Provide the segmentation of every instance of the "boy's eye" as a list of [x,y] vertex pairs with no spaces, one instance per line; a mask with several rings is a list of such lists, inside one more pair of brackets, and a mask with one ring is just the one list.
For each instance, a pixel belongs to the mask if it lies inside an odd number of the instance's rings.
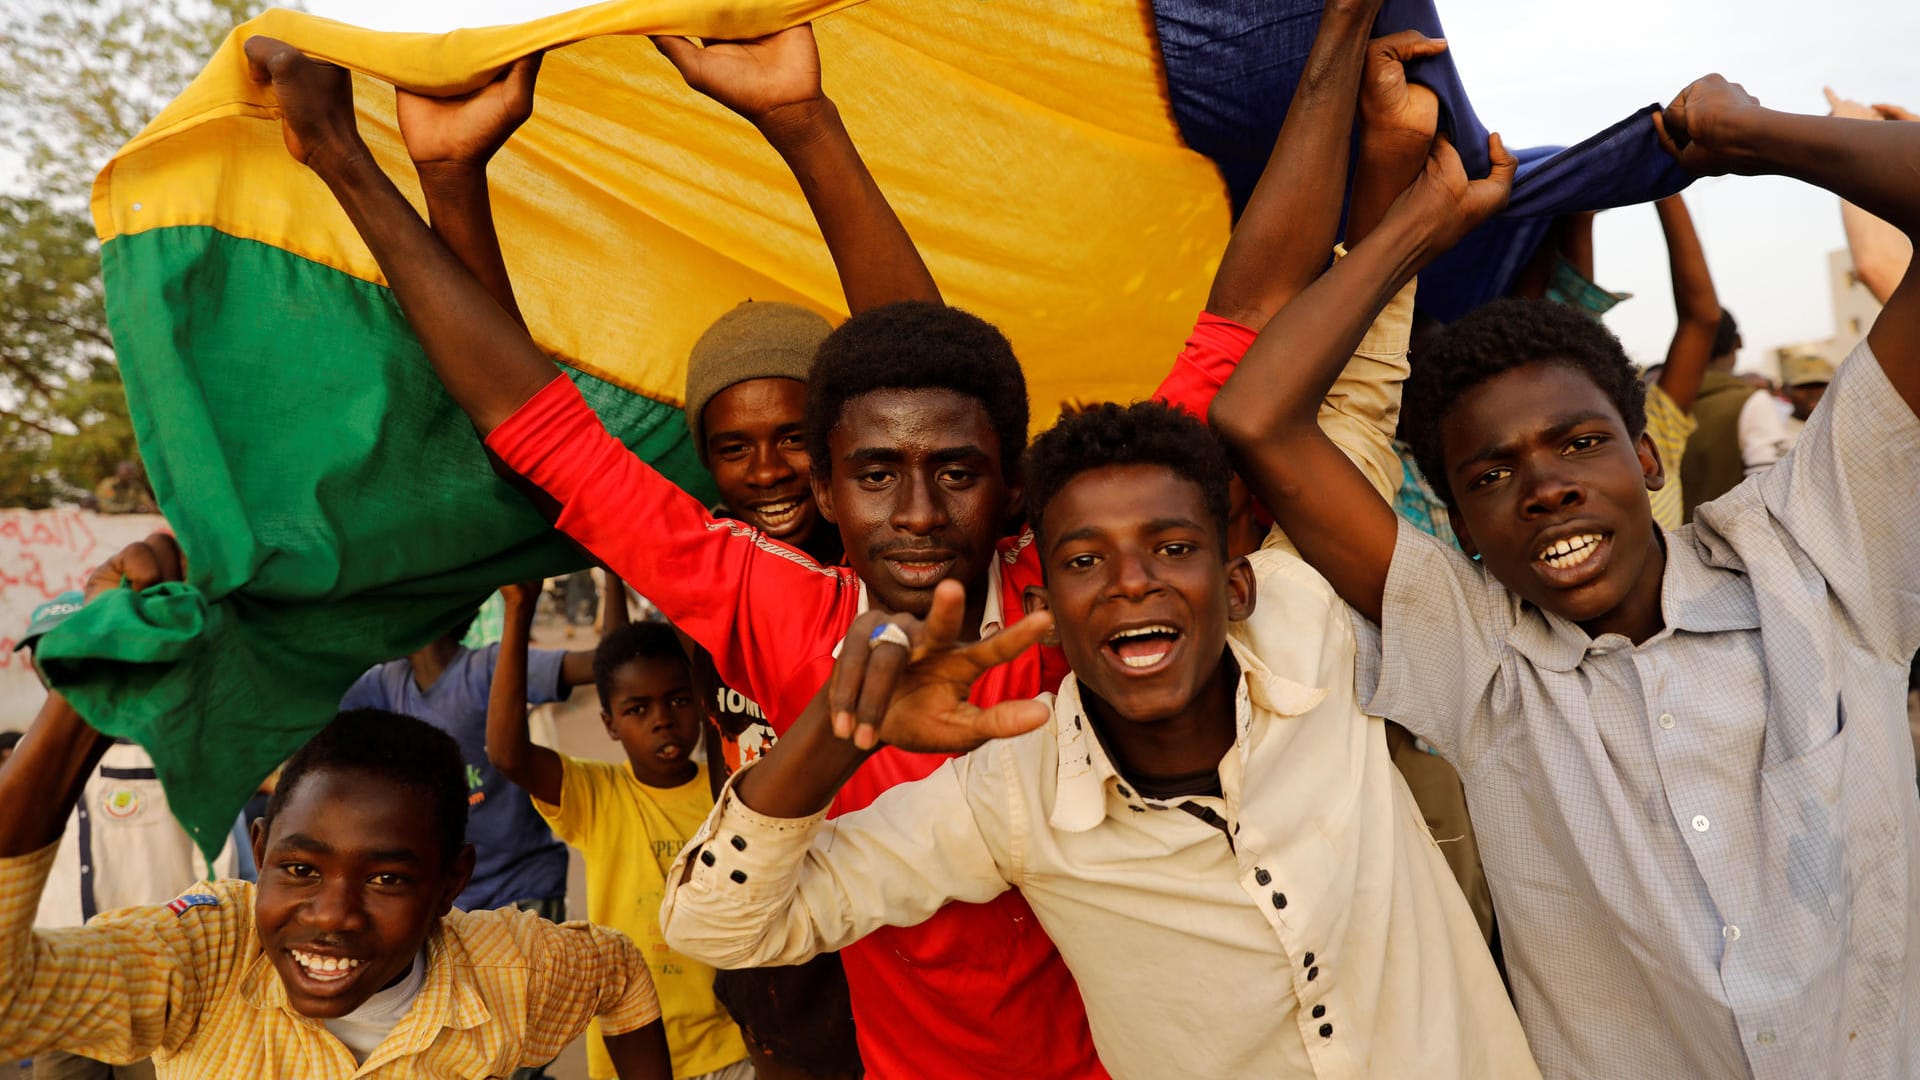
[[1161,546],[1161,552],[1170,557],[1179,558],[1191,554],[1197,549],[1197,545],[1186,541],[1171,541]]
[[941,471],[939,475],[941,480],[950,485],[962,485],[970,483],[975,479],[977,474],[968,469],[958,468],[950,468]]
[[1470,487],[1476,489],[1484,487],[1504,479],[1509,475],[1510,470],[1503,467],[1489,470],[1481,474],[1472,481]]
[[1605,436],[1597,434],[1589,434],[1576,437],[1568,443],[1568,449],[1572,451],[1583,451],[1595,448],[1602,444],[1605,440]]
[[409,879],[404,875],[396,873],[380,873],[370,878],[371,883],[377,886],[393,888],[402,887],[409,883]]
[[676,695],[670,702],[671,706],[677,709],[691,707],[694,703],[694,698],[689,695]]
[[796,451],[804,449],[804,439],[799,435],[789,435],[781,439],[780,445],[783,450]]
[[713,456],[720,459],[734,459],[745,455],[748,449],[747,445],[740,443],[732,443],[723,445],[713,451]]
[[309,864],[294,862],[282,863],[282,870],[289,876],[299,878],[318,877],[318,870]]
[[1087,570],[1095,566],[1099,561],[1097,557],[1089,552],[1073,556],[1066,560],[1065,565],[1068,569],[1079,570]]
[[892,479],[892,473],[882,470],[870,470],[857,473],[855,477],[858,482],[869,487],[877,487],[883,485]]

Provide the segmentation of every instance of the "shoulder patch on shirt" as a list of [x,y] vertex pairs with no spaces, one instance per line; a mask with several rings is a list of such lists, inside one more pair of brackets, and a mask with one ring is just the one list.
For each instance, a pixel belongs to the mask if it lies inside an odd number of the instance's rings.
[[220,901],[217,896],[206,893],[188,893],[180,896],[171,901],[165,906],[178,917],[194,907],[201,906],[218,906]]

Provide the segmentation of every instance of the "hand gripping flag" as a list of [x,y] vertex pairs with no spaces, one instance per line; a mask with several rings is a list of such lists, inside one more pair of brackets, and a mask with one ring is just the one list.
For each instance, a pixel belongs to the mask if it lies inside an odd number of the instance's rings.
[[[505,257],[531,330],[622,440],[678,484],[708,493],[677,405],[690,345],[710,321],[745,298],[785,300],[839,313],[838,283],[802,198],[777,156],[746,123],[688,89],[642,34],[751,37],[815,18],[828,91],[950,300],[1001,325],[1022,356],[1040,417],[1067,400],[1133,399],[1151,391],[1203,303],[1232,219],[1268,151],[1317,24],[1318,3],[1169,0],[739,0],[730,4],[621,0],[514,26],[429,35],[375,33],[276,9],[236,29],[200,76],[102,171],[93,194],[111,321],[140,445],[162,507],[190,560],[187,583],[106,595],[40,640],[36,661],[93,724],[148,747],[180,819],[210,852],[258,781],[329,719],[344,688],[371,663],[411,651],[445,630],[501,583],[569,570],[584,563],[489,466],[470,426],[436,381],[369,254],[322,183],[285,153],[271,92],[249,80],[240,43],[267,34],[354,70],[360,126],[379,161],[417,203],[418,190],[394,124],[392,84],[443,95],[474,88],[515,57],[547,49],[534,116],[495,159],[490,175]],[[1514,217],[1496,222],[1454,308],[1497,294],[1554,212],[1644,200],[1680,186],[1639,114],[1570,153],[1524,152]],[[1415,73],[1440,91],[1459,148],[1484,171],[1484,135],[1445,57]],[[1427,0],[1388,0],[1380,29],[1440,28]]]

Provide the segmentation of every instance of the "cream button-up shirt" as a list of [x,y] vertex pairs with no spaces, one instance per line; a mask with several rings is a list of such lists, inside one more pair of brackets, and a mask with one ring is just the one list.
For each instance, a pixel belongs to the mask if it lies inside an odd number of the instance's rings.
[[1354,641],[1347,612],[1324,581],[1296,557],[1271,545],[1253,557],[1258,583],[1256,611],[1232,630],[1228,646],[1240,669],[1234,745],[1219,765],[1222,796],[1156,801],[1133,792],[1101,748],[1072,677],[1052,699],[1053,722],[1032,734],[987,745],[834,821],[769,819],[726,793],[671,872],[661,919],[672,947],[718,967],[791,964],[846,945],[882,925],[913,925],[953,900],[980,902],[1019,887],[1062,953],[1083,994],[1100,1059],[1115,1077],[1410,1077],[1419,1080],[1538,1076],[1523,1035],[1472,915],[1387,753],[1382,722],[1362,714],[1353,695]]

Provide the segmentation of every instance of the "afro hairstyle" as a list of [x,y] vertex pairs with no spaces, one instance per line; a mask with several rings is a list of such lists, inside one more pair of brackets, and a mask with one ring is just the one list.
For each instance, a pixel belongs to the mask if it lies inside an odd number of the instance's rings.
[[1532,364],[1549,363],[1573,369],[1592,381],[1612,402],[1631,437],[1638,438],[1645,429],[1645,387],[1618,340],[1601,322],[1570,306],[1544,299],[1502,298],[1479,308],[1446,327],[1435,344],[1418,358],[1405,385],[1400,435],[1411,446],[1417,467],[1448,505],[1457,505],[1447,479],[1440,432],[1446,416],[1470,389],[1508,371]]
[[593,675],[602,709],[610,709],[612,675],[620,667],[635,660],[666,661],[688,665],[688,658],[671,626],[661,622],[639,621],[616,627],[601,639],[594,653]]
[[425,794],[433,803],[444,865],[452,864],[465,842],[470,792],[464,758],[452,737],[418,718],[375,709],[358,709],[341,712],[287,761],[264,816],[269,828],[304,781],[314,772],[353,772]]
[[821,344],[809,376],[805,428],[806,445],[815,469],[830,476],[832,466],[829,437],[849,401],[869,393],[887,390],[947,390],[978,400],[999,440],[1005,480],[1014,482],[1030,419],[1025,375],[1006,337],[992,324],[960,309],[933,302],[907,301],[863,311],[839,326]]
[[1092,405],[1064,415],[1053,427],[1036,438],[1026,452],[1023,468],[1036,533],[1043,533],[1047,505],[1071,480],[1085,472],[1110,466],[1151,465],[1164,467],[1198,487],[1221,538],[1226,536],[1230,512],[1230,487],[1233,474],[1225,448],[1207,424],[1182,409],[1155,399],[1127,406],[1111,403]]

